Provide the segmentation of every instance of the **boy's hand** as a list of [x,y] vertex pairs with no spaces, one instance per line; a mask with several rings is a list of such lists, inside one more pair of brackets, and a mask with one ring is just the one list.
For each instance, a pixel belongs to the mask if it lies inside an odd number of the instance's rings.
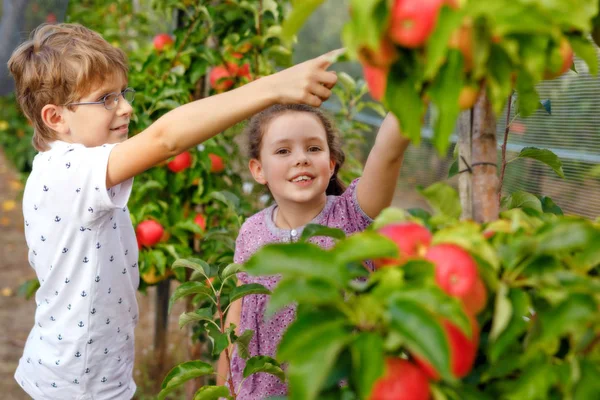
[[264,78],[268,81],[277,98],[277,102],[282,104],[301,103],[316,107],[320,105],[331,96],[331,89],[337,81],[337,75],[331,71],[326,70],[335,60],[342,50],[334,50],[313,59],[304,62]]

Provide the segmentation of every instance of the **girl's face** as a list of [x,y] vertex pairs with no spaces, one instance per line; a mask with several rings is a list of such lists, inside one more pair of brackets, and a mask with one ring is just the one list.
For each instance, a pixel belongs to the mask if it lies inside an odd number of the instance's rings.
[[327,187],[334,172],[335,163],[331,158],[327,140],[326,132],[318,117],[306,112],[298,112],[292,111],[283,113],[272,120],[267,129],[263,134],[259,160],[253,158],[250,162],[250,168],[255,180],[259,183],[268,185],[273,197],[280,206],[285,203],[297,205],[302,204],[317,203],[324,200]]

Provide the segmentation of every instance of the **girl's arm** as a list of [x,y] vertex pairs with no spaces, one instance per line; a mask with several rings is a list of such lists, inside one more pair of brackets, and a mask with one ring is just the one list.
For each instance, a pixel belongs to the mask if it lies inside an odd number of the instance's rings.
[[[232,323],[236,325],[236,334],[240,332],[237,330],[240,324],[242,304],[242,298],[232,303],[228,311],[225,323],[225,327],[227,327]],[[217,366],[217,385],[227,385],[228,383],[226,380],[228,375],[230,371],[230,366],[224,351],[220,355]],[[234,346],[230,346],[228,350],[229,350],[229,356],[231,361]]]
[[368,157],[363,174],[357,185],[357,199],[361,208],[369,217],[374,218],[385,208],[391,205],[405,151],[410,141],[401,135],[398,121],[392,113],[388,113],[379,129],[375,143]]
[[189,148],[203,142],[239,122],[276,103],[303,103],[317,107],[332,94],[330,89],[336,83],[337,77],[334,72],[325,70],[330,66],[333,55],[332,52],[289,68],[277,73],[257,80],[237,89],[186,104],[167,113],[141,133],[123,142],[112,150],[109,159],[106,178],[107,187],[112,187]]

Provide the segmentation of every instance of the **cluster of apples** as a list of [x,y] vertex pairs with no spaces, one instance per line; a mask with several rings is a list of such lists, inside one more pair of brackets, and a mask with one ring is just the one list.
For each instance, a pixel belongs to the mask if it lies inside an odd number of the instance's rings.
[[[487,302],[487,293],[486,288],[478,273],[477,264],[468,252],[455,244],[443,243],[432,245],[432,236],[428,229],[418,223],[404,222],[384,226],[377,231],[396,243],[399,253],[398,258],[387,258],[374,261],[376,268],[391,268],[400,266],[412,259],[422,259],[430,262],[435,267],[435,282],[445,293],[460,300],[464,311],[471,321],[472,334],[469,338],[453,323],[445,319],[440,319],[450,348],[451,372],[457,378],[463,378],[471,371],[476,357],[479,340],[479,329],[475,316],[484,309]],[[430,396],[429,380],[440,380],[440,374],[428,363],[417,355],[413,355],[411,360],[390,357],[386,359],[385,375],[375,382],[370,400],[400,399],[425,400]]]
[[[250,72],[250,66],[248,62],[241,62],[244,56],[242,52],[232,52],[229,57],[232,61],[226,61],[225,64],[216,66],[211,69],[209,76],[210,86],[218,93],[223,92],[229,89],[234,85],[236,80],[241,78],[247,81],[252,81],[252,76]],[[250,49],[247,46],[242,49]]]
[[[188,168],[192,165],[192,156],[189,151],[185,151],[174,157],[167,164],[167,168],[174,173],[178,173],[183,171]],[[209,158],[211,162],[210,173],[219,173],[225,170],[225,165],[223,159],[218,155],[213,153],[209,153]]]
[[[398,48],[423,50],[428,40],[435,29],[440,11],[444,5],[454,9],[461,7],[460,0],[393,0],[390,11],[388,27],[380,41],[378,48],[363,46],[358,50],[358,56],[363,68],[364,76],[373,98],[380,100],[385,96],[388,75],[391,67],[399,58]],[[460,51],[463,57],[465,73],[469,73],[473,67],[473,58],[474,34],[472,21],[466,16],[459,28],[454,31],[449,38],[448,47]],[[573,51],[567,39],[562,39],[559,50],[563,61],[560,69],[553,71],[546,71],[544,79],[552,79],[565,73],[571,66],[573,62]],[[461,109],[470,109],[474,104],[480,90],[480,84],[468,83],[462,89],[459,96],[459,105]],[[497,42],[502,39],[494,36],[492,40]]]

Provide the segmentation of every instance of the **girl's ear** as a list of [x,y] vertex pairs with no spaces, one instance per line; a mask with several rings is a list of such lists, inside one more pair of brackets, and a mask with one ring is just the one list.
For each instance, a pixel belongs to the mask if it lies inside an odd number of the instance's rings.
[[335,172],[335,170],[336,162],[334,160],[330,160],[330,178],[332,177]]
[[261,164],[259,160],[253,158],[249,162],[249,168],[252,175],[256,182],[263,185],[267,184],[267,180],[265,179],[263,169]]

